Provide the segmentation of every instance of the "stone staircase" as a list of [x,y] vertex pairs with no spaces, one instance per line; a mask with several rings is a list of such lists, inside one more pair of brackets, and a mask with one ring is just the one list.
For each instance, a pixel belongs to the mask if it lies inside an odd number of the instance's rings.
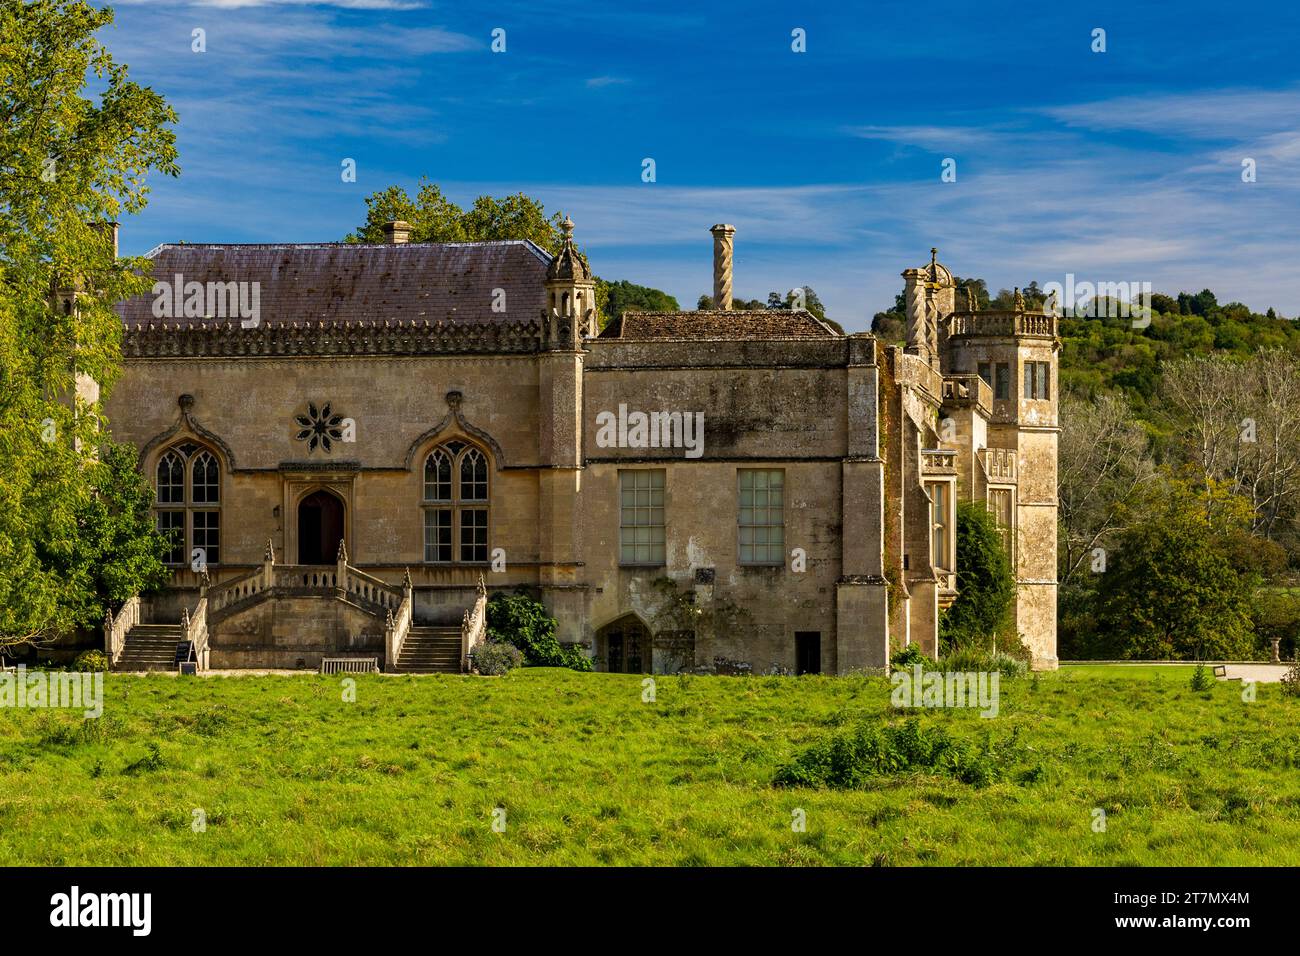
[[412,626],[403,644],[394,669],[400,673],[462,673],[461,651],[462,636],[460,627],[428,627]]
[[176,667],[177,650],[182,640],[182,629],[180,624],[135,624],[127,632],[120,657],[113,665],[114,671],[173,671]]

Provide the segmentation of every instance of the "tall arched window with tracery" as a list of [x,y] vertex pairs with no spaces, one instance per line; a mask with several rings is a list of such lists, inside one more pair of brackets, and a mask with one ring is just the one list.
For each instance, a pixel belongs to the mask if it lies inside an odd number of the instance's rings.
[[159,459],[155,470],[157,529],[168,539],[167,564],[177,566],[194,565],[197,548],[200,567],[218,564],[220,560],[220,468],[216,455],[202,445],[186,441],[169,448]]
[[431,563],[486,563],[488,558],[489,469],[487,455],[476,446],[459,440],[444,443],[433,449],[425,459],[422,504],[424,515],[424,561]]

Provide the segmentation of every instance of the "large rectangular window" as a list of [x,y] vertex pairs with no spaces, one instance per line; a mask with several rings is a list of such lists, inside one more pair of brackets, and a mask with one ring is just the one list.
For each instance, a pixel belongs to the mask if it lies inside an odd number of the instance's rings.
[[1049,380],[1050,366],[1048,362],[1033,361],[1025,363],[1024,399],[1047,400],[1050,396],[1050,384]]
[[182,565],[186,563],[185,556],[185,512],[180,510],[157,511],[157,529],[162,536],[166,538],[168,543],[165,563],[169,565]]
[[658,566],[665,564],[664,470],[633,470],[619,472],[620,492],[620,564]]
[[1003,487],[989,487],[987,494],[987,506],[994,518],[1002,537],[1004,547],[1008,556],[1013,557],[1012,547],[1013,511],[1013,489]]
[[951,504],[951,486],[946,482],[934,482],[927,485],[931,500],[931,559],[934,566],[941,569],[950,570],[949,563],[951,524],[950,508]]
[[220,563],[219,544],[219,523],[220,513],[216,511],[193,511],[193,547],[203,551],[202,560],[203,565],[211,565]]
[[450,562],[452,558],[452,512],[450,508],[424,510],[424,561],[429,562]]
[[741,469],[739,473],[738,512],[739,538],[739,560],[740,564],[779,565],[784,564],[783,470]]
[[460,561],[465,562],[486,562],[488,558],[488,514],[486,509],[464,509],[460,511],[461,524],[460,529]]

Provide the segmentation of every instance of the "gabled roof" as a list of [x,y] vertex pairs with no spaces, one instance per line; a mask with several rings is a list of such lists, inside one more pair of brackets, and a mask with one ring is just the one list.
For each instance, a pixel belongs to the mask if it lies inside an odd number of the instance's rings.
[[[382,321],[443,321],[489,323],[535,319],[544,305],[544,283],[551,256],[529,240],[488,242],[383,244],[322,243],[318,244],[164,244],[151,251],[154,281],[172,284],[178,274],[184,283],[258,282],[261,323],[272,326],[307,322],[333,324]],[[230,321],[216,317],[173,315],[165,319],[155,315],[153,293],[120,302],[117,308],[128,326],[179,320],[198,323]],[[505,311],[493,311],[493,301],[504,302]]]
[[714,310],[663,312],[625,311],[621,318],[613,320],[600,334],[600,339],[647,340],[741,340],[798,338],[802,339],[835,338],[839,334],[805,310],[772,309],[768,310]]

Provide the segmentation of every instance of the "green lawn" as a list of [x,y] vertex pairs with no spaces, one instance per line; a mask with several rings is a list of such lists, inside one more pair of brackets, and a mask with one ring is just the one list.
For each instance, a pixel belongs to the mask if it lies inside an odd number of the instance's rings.
[[[1009,760],[1004,777],[982,788],[942,775],[895,774],[875,777],[860,791],[785,789],[771,783],[778,769],[806,745],[865,720],[901,721],[884,678],[657,678],[657,701],[643,703],[641,677],[537,669],[502,677],[358,677],[355,704],[342,701],[340,677],[108,677],[103,718],[87,721],[69,712],[0,709],[0,864],[191,864],[881,864],[1300,864],[1300,700],[1282,697],[1277,685],[1258,685],[1258,700],[1243,704],[1238,683],[1192,693],[1182,668],[1089,667],[1002,684],[1000,716],[983,720],[972,710],[925,710],[920,722],[974,743],[991,740]],[[791,832],[794,810],[806,812],[807,832]],[[505,833],[491,828],[495,807],[505,807]],[[1106,811],[1106,831],[1093,832],[1094,807]],[[196,807],[206,813],[206,831],[191,829]]]

